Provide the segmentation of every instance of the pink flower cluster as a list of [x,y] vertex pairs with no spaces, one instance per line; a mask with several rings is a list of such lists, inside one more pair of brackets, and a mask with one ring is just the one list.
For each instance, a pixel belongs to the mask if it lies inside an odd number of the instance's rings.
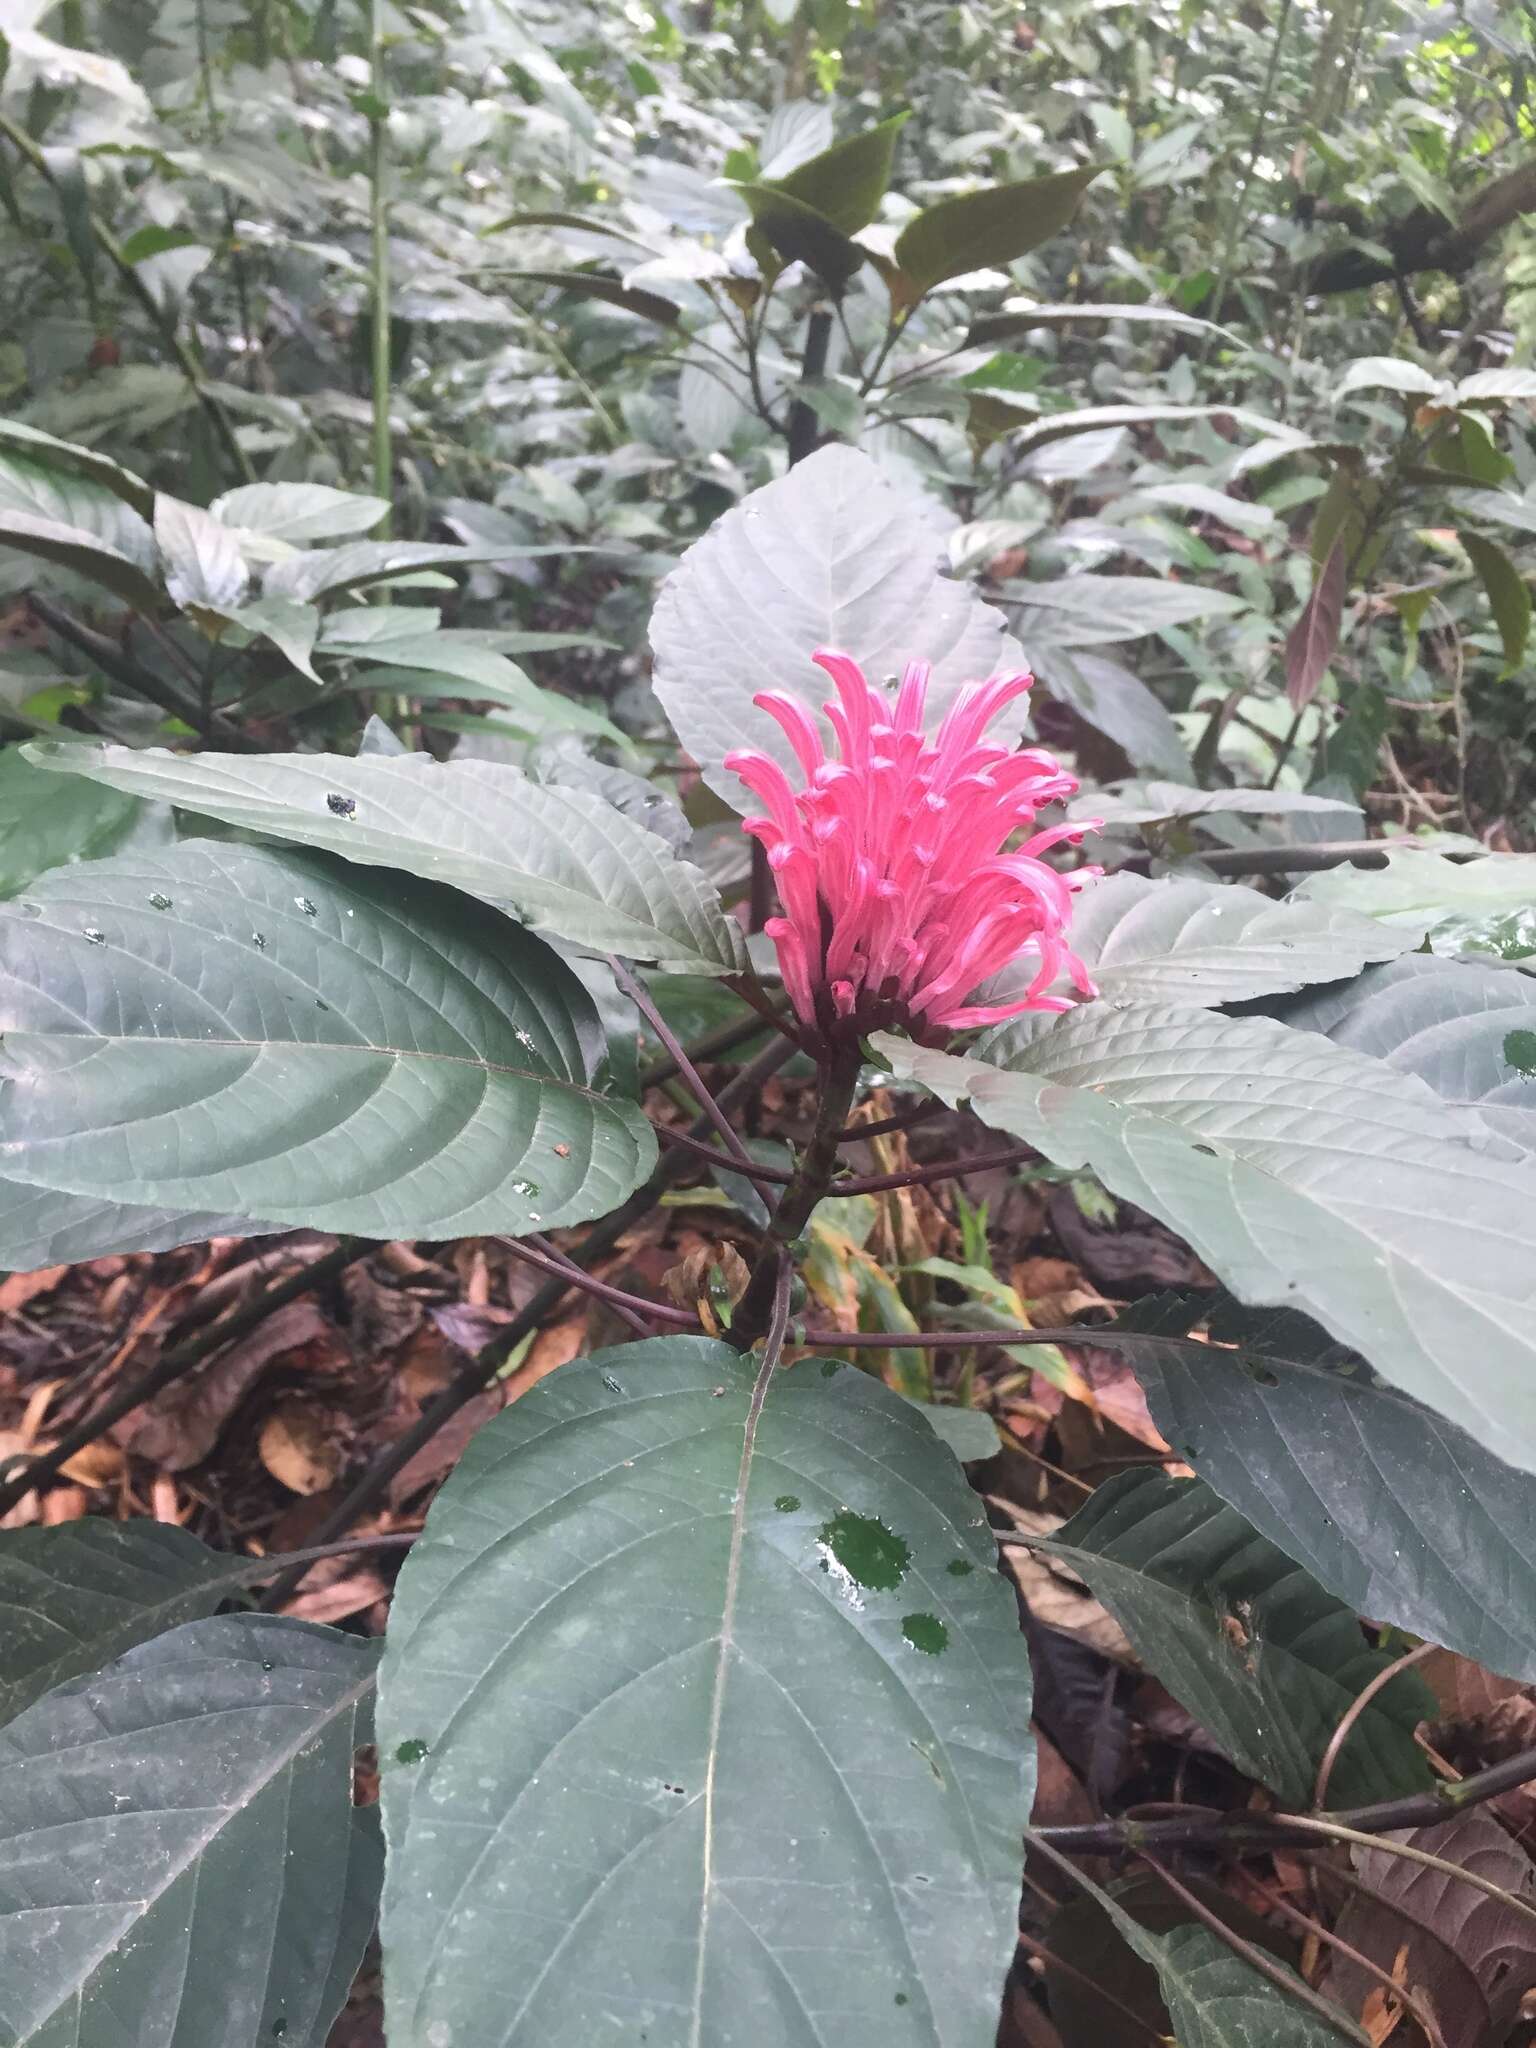
[[[893,705],[847,655],[821,649],[812,657],[832,678],[838,698],[824,707],[837,739],[837,757],[827,758],[816,722],[802,703],[784,692],[764,692],[754,699],[784,730],[806,782],[797,793],[779,764],[760,750],[738,750],[725,760],[761,801],[769,815],[745,819],[744,830],[763,840],[785,914],[766,923],[796,1014],[820,1040],[900,1027],[925,1043],[1035,1009],[1066,1010],[1069,1000],[1047,993],[1064,969],[1084,996],[1096,991],[1065,939],[1073,893],[1097,868],[1062,876],[1039,857],[1053,844],[1081,842],[1086,825],[1056,823],[1008,852],[1008,842],[1044,805],[1074,793],[1078,785],[1048,753],[983,740],[990,720],[1032,685],[1028,674],[996,679],[964,690],[930,741],[923,726],[930,664],[910,662]],[[1026,991],[1015,1000],[977,1006],[968,1001],[980,985],[1023,954],[1037,963]]]

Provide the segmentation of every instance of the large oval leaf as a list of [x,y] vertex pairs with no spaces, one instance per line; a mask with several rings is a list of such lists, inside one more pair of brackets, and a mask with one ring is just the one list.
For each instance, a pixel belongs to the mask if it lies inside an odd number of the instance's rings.
[[794,770],[794,758],[777,724],[751,702],[763,690],[786,691],[800,698],[818,721],[832,686],[809,659],[819,646],[851,654],[877,682],[917,657],[934,664],[930,714],[938,717],[964,685],[1026,664],[1001,615],[941,572],[948,521],[937,506],[851,447],[824,447],[725,515],[691,548],[661,589],[651,624],[656,690],[688,753],[700,764],[712,789],[739,811],[755,805],[738,779],[720,765],[728,751],[756,745]]
[[86,775],[128,793],[154,796],[263,835],[331,849],[353,863],[393,867],[448,883],[507,908],[529,925],[595,951],[613,951],[677,971],[715,974],[739,971],[746,963],[738,929],[723,913],[716,890],[696,868],[673,857],[651,834],[588,791],[537,785],[509,764],[467,759],[440,763],[423,754],[362,758],[304,754],[183,756],[155,750],[40,743],[27,751],[40,766]]
[[[0,1171],[13,1188],[71,1199],[48,1227],[68,1230],[72,1257],[129,1243],[179,1243],[204,1232],[209,1214],[248,1218],[253,1229],[298,1224],[389,1238],[521,1229],[603,1215],[645,1178],[655,1144],[637,1108],[597,1093],[590,1079],[602,1050],[595,1011],[575,975],[538,940],[454,894],[406,878],[362,873],[318,857],[192,840],[167,853],[57,869],[0,914]],[[0,1264],[47,1263],[55,1247],[34,1238],[0,1241]]]
[[0,1533],[0,1723],[8,1720],[64,1680],[94,1670],[127,1649],[185,1621],[209,1614],[258,1568],[250,1558],[221,1558],[180,1527],[147,1520],[121,1523],[89,1518],[55,1527],[24,1528]]
[[1334,1042],[1377,1057],[1402,1072],[1416,1075],[1446,1101],[1477,1105],[1486,1124],[1529,1154],[1536,1153],[1536,979],[1509,968],[1414,953],[1387,966],[1376,967],[1341,989],[1316,992],[1280,1012],[1292,1027],[1322,1031]]
[[969,1098],[980,1117],[1036,1145],[1058,1165],[1091,1166],[1114,1193],[1138,1204],[1185,1237],[1242,1300],[1300,1308],[1367,1357],[1383,1375],[1460,1424],[1505,1461],[1536,1469],[1536,1173],[1510,1159],[1475,1111],[1442,1104],[1423,1083],[1380,1062],[1260,1018],[1234,1018],[1173,1006],[1122,1011],[1092,1004],[1061,1020],[1025,1019],[992,1041],[987,1059],[926,1051],[884,1034],[872,1041],[887,1066],[950,1099]]
[[473,2042],[476,2048],[572,2048],[644,2034],[651,2048],[935,2048],[990,2048],[1016,1911],[1028,1674],[1013,1602],[996,1573],[994,1544],[958,1466],[912,1406],[858,1370],[812,1359],[776,1376],[752,1436],[752,1364],[705,1338],[634,1344],[561,1369],[478,1434],[438,1500],[399,1583],[380,1702],[390,1880],[385,1912],[386,1988],[391,2040]]
[[[1353,1610],[1422,1635],[1507,1676],[1536,1682],[1536,1479],[1497,1460],[1463,1432],[1396,1391],[1332,1369],[1313,1350],[1334,1351],[1323,1333],[1298,1316],[1258,1314],[1225,1304],[1211,1323],[1222,1344],[1150,1345],[1131,1354],[1157,1425],[1182,1457],[1258,1530]],[[1194,1316],[1168,1301],[1156,1319],[1169,1332],[1188,1329]]]
[[195,1621],[132,1651],[103,1673],[56,1689],[0,1731],[0,2039],[17,2048],[169,2048],[194,2040],[231,2048],[322,2048],[372,1928],[380,1860],[372,1814],[351,1806],[351,1755],[362,1740],[376,1664],[373,1644],[283,1618],[248,1616]]
[[[1165,1000],[1207,1008],[1355,976],[1369,962],[1393,960],[1415,942],[1411,931],[1392,931],[1360,915],[1303,901],[1277,902],[1249,888],[1119,873],[1086,890],[1074,906],[1072,945],[1091,971],[1104,1000],[1118,1007]],[[1026,986],[1031,974],[1017,966],[1003,971],[989,986],[989,1000],[1009,1001],[1008,991]]]
[[48,868],[104,854],[128,832],[143,808],[134,797],[82,781],[64,785],[26,759],[19,746],[0,748],[0,897],[11,896]]
[[[1317,1772],[1336,1728],[1363,1689],[1392,1664],[1390,1653],[1366,1647],[1354,1614],[1201,1482],[1145,1471],[1120,1473],[1098,1488],[1058,1533],[1037,1546],[1078,1573],[1124,1630],[1143,1660],[1238,1765],[1293,1807],[1310,1808]],[[1417,1673],[1402,1673],[1371,1697],[1334,1761],[1328,1785],[1330,1803],[1347,1807],[1429,1788],[1429,1766],[1413,1737],[1417,1722],[1434,1714],[1434,1699]]]

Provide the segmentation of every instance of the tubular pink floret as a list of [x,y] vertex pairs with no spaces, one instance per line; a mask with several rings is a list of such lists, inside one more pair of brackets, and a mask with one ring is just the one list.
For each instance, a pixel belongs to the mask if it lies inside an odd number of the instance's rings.
[[[779,762],[755,748],[734,752],[725,761],[759,797],[768,815],[744,820],[744,830],[764,841],[785,914],[768,922],[790,998],[801,1021],[820,1039],[902,1024],[927,1039],[1002,1021],[1028,1011],[1069,1009],[1071,998],[1052,992],[1065,976],[1082,996],[1094,995],[1092,980],[1065,940],[1074,894],[1098,869],[1061,874],[1039,857],[1058,844],[1078,845],[1092,825],[1067,821],[1033,832],[1037,811],[1078,788],[1050,753],[984,739],[990,721],[1031,687],[1029,675],[1002,676],[962,691],[931,738],[923,728],[930,665],[908,662],[894,698],[871,686],[850,656],[822,648],[812,658],[830,676],[836,695],[824,708],[837,744],[831,756],[806,706],[788,692],[766,691],[754,700],[782,730],[804,780],[797,792]],[[1011,986],[992,1003],[969,998],[1005,969]]]

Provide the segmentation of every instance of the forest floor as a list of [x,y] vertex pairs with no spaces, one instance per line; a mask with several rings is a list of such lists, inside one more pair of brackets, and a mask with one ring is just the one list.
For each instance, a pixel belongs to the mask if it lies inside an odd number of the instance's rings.
[[[98,1515],[178,1522],[219,1550],[272,1556],[309,1545],[347,1491],[530,1298],[543,1279],[493,1238],[371,1246],[118,1420],[5,1517],[4,1527]],[[1050,1533],[1106,1478],[1135,1464],[1185,1472],[1157,1431],[1130,1368],[1092,1343],[1092,1326],[1148,1292],[1213,1284],[1194,1256],[1155,1221],[1126,1205],[1082,1200],[1071,1183],[994,1168],[964,1177],[965,1203],[984,1211],[993,1272],[1037,1326],[1081,1325],[1083,1337],[1038,1369],[1041,1351],[938,1353],[937,1396],[965,1394],[998,1425],[1000,1450],[969,1470],[999,1532]],[[301,1231],[261,1240],[219,1239],[165,1253],[110,1257],[0,1280],[0,1459],[38,1452],[210,1325],[277,1281],[319,1265],[338,1241]],[[1027,1549],[1005,1546],[1036,1668],[1037,1824],[1079,1823],[1154,1801],[1243,1809],[1266,1796],[1219,1757],[1204,1730],[1142,1669],[1119,1627],[1077,1579]],[[474,1430],[565,1361],[632,1334],[609,1307],[573,1293],[506,1368],[380,1490],[350,1530],[356,1538],[410,1538]],[[955,1285],[909,1276],[920,1259],[962,1260],[965,1213],[948,1183],[872,1198],[859,1230],[828,1230],[809,1265],[819,1322],[856,1329],[872,1273],[904,1270],[912,1308]],[[708,1184],[675,1192],[595,1270],[607,1282],[657,1300],[707,1301],[706,1270],[752,1243],[752,1225]],[[1426,1667],[1446,1714],[1422,1739],[1465,1771],[1536,1742],[1536,1690],[1497,1680],[1445,1652]],[[402,1544],[315,1563],[280,1611],[367,1634],[382,1634]],[[1069,2039],[1156,2037],[1161,2011],[1145,1971],[1122,1946],[1111,1984],[1101,1955],[1054,1997],[1080,1997]],[[1062,2048],[1038,1996],[1043,1963],[1034,1944],[1063,1888],[1053,1870],[1026,1871],[1021,1939],[999,2048]],[[1303,1861],[1281,1855],[1212,1873],[1232,1910],[1275,1919],[1275,1898],[1307,1922],[1318,1909],[1315,1879]],[[970,1119],[946,1116],[863,1148],[872,1171],[988,1149]],[[376,1966],[369,1964],[331,2038],[331,2048],[381,2048]],[[764,1092],[762,1128],[793,1139],[809,1125],[807,1091],[777,1079]],[[1536,1799],[1513,1794],[1500,1809],[1531,1842]],[[1289,1953],[1320,1977],[1328,1956],[1315,1940]],[[918,1354],[894,1360],[860,1351],[860,1364],[910,1373]],[[880,1323],[888,1328],[893,1289],[885,1280]]]

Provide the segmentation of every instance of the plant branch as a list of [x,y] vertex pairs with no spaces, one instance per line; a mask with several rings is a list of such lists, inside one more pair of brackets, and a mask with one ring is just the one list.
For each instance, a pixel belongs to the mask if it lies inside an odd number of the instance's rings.
[[[27,596],[30,610],[51,632],[81,653],[114,682],[197,730],[203,719],[200,705],[173,683],[153,674],[125,656],[115,641],[80,622],[48,598],[34,591]],[[258,745],[217,713],[208,719],[209,734],[231,751],[255,751]]]
[[[140,305],[191,386],[243,481],[255,481],[255,470],[222,405],[204,381],[204,368],[190,342],[181,332],[173,312],[159,303],[134,265],[126,260],[121,244],[87,201],[85,211],[93,237],[112,263],[121,280]],[[36,172],[56,191],[58,185],[42,147],[7,114],[0,110],[0,133],[21,153]]]
[[190,1340],[165,1354],[153,1368],[118,1389],[69,1431],[48,1451],[26,1462],[20,1471],[0,1482],[0,1515],[56,1475],[65,1464],[120,1419],[199,1366],[214,1353],[252,1332],[278,1309],[324,1283],[363,1255],[369,1247],[363,1239],[348,1237],[327,1254],[262,1293],[245,1308],[231,1312]]
[[640,1318],[649,1318],[693,1331],[700,1329],[697,1317],[684,1309],[650,1300],[599,1280],[562,1255],[511,1237],[496,1236],[493,1240],[514,1256],[547,1275],[565,1280],[568,1284],[634,1318],[641,1334],[650,1335]]
[[1411,1668],[1435,1652],[1437,1645],[1425,1642],[1383,1667],[1350,1703],[1335,1727],[1320,1761],[1313,1789],[1313,1806],[1319,1809],[1325,1808],[1328,1785],[1339,1755],[1365,1709],[1399,1674]]
[[856,1176],[835,1180],[829,1192],[839,1195],[871,1194],[895,1189],[921,1186],[951,1178],[963,1178],[974,1173],[1037,1161],[1040,1156],[1036,1148],[1023,1144],[957,1161],[931,1162],[880,1175]]
[[674,1063],[678,1074],[697,1099],[708,1121],[721,1136],[732,1155],[748,1169],[754,1165],[750,1154],[724,1114],[683,1047],[640,981],[617,956],[609,954],[608,963],[621,989],[628,995]]
[[[372,478],[375,495],[393,504],[393,466],[391,425],[392,338],[388,195],[387,182],[388,106],[380,0],[369,0],[370,93],[369,144],[372,449]],[[390,535],[393,515],[386,509],[374,531],[383,539]]]
[[[1125,1850],[1192,1848],[1265,1852],[1279,1846],[1296,1846],[1321,1836],[1375,1846],[1407,1855],[1412,1845],[1378,1842],[1377,1838],[1391,1832],[1432,1826],[1536,1779],[1536,1747],[1455,1783],[1442,1785],[1427,1793],[1406,1796],[1322,1817],[1287,1813],[1202,1813],[1196,1816],[1144,1821],[1126,1818],[1040,1829],[1031,1837],[1070,1855],[1103,1855]],[[1480,1881],[1459,1867],[1413,1848],[1410,1858],[1448,1871],[1476,1887]],[[1536,1907],[1523,1909],[1536,1921]]]

